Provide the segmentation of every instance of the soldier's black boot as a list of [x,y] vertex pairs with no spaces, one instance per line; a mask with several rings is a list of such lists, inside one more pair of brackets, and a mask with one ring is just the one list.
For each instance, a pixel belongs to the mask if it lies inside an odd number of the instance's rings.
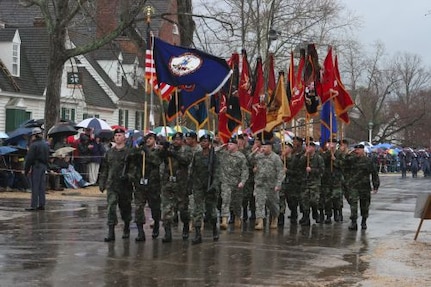
[[246,207],[243,207],[243,214],[242,218],[245,223],[248,219],[248,211]]
[[235,216],[233,212],[231,210],[230,214],[228,224],[233,224],[235,220]]
[[219,237],[218,227],[217,226],[217,222],[215,222],[217,221],[213,222],[212,229],[213,227],[213,241],[218,241]]
[[284,225],[285,219],[285,215],[284,213],[280,213],[278,217],[278,225],[279,227],[283,227]]
[[296,225],[297,223],[298,214],[297,210],[292,210],[290,217],[290,222],[291,224]]
[[124,239],[128,239],[130,236],[130,222],[125,222],[124,225],[122,238]]
[[358,228],[356,220],[352,220],[348,228],[350,230],[357,230]]
[[324,222],[326,224],[331,224],[332,222],[331,217],[332,216],[328,214],[327,216],[326,214],[326,218]]
[[163,239],[162,240],[163,243],[167,243],[172,241],[171,225],[169,223],[165,224],[167,223],[164,224],[165,235]]
[[334,220],[335,222],[339,222],[340,221],[339,210],[340,209],[336,209],[332,210],[334,211]]
[[343,222],[343,217],[342,208],[341,208],[337,211],[339,211],[339,217],[341,222]]
[[202,227],[195,227],[195,237],[196,238],[192,239],[192,245],[194,245],[202,243],[201,228]]
[[188,240],[189,236],[189,222],[184,222],[182,236],[183,240]]
[[157,219],[156,221],[155,219],[152,233],[152,238],[155,239],[159,236],[159,229],[160,223]]
[[255,210],[251,210],[250,213],[251,213],[250,218],[250,220],[256,220],[256,215]]
[[312,217],[315,221],[316,219],[316,223],[320,223],[318,222],[319,218],[319,214],[317,208],[314,208],[313,206],[312,211]]
[[366,224],[367,218],[365,217],[363,217],[361,223],[361,228],[362,230],[366,230],[367,228],[367,222]]
[[104,238],[105,243],[106,242],[110,242],[115,241],[115,227],[116,226],[112,225],[107,226],[109,227],[108,232],[108,236]]
[[309,214],[305,214],[304,212],[304,215],[302,219],[301,220],[301,226],[310,226],[311,222],[310,224],[310,219]]
[[[320,210],[320,212],[318,211],[316,211],[316,215],[315,214],[313,209],[313,218],[315,219],[316,223],[323,223],[324,221],[324,215],[323,210]],[[316,216],[316,218],[314,217]]]
[[136,242],[141,242],[146,240],[145,236],[144,227],[143,229],[143,224],[138,224],[138,223],[136,224],[138,231],[138,235],[135,239]]

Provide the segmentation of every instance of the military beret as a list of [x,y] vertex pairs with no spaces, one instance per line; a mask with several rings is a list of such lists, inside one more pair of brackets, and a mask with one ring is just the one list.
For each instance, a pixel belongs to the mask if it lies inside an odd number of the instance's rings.
[[284,145],[291,147],[289,148],[293,148],[293,144],[291,142],[288,142]]
[[231,137],[228,141],[228,143],[232,143],[237,144],[237,139],[235,137]]
[[293,139],[294,140],[298,141],[302,143],[303,142],[303,138],[299,137],[300,136],[297,136],[293,137]]
[[179,132],[176,132],[172,137],[172,139],[176,139],[177,138],[182,139],[183,137],[183,133]]
[[349,143],[349,141],[345,139],[342,140],[341,141],[340,139],[339,144],[344,144],[348,145]]
[[244,139],[244,135],[243,134],[239,134],[237,137],[237,139],[242,139],[243,140]]
[[125,133],[125,130],[121,128],[118,128],[114,129],[113,133],[114,131],[114,134],[119,133]]
[[155,139],[157,139],[157,134],[153,132],[150,132],[146,134],[145,137],[146,139],[152,137]]
[[272,142],[269,140],[263,140],[261,144],[264,145],[272,145]]
[[334,139],[328,139],[327,142],[329,143],[333,142],[331,143],[338,143],[337,139],[333,138]]
[[362,144],[358,144],[354,146],[355,150],[356,148],[360,149],[364,149],[366,147]]
[[185,133],[185,137],[190,137],[196,139],[197,139],[197,135],[194,131],[190,131],[190,132]]
[[313,142],[315,141],[309,141],[308,144],[308,146],[312,146],[314,147],[317,145]]
[[199,139],[199,141],[207,140],[211,141],[211,136],[209,134],[206,134],[202,135]]

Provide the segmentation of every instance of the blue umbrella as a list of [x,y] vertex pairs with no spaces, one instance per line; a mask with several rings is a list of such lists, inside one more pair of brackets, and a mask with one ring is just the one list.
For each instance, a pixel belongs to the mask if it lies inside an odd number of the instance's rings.
[[112,128],[105,122],[106,121],[93,117],[95,118],[89,118],[82,121],[76,125],[76,127],[87,128],[91,128],[95,130],[93,131],[104,130],[108,130]]
[[20,127],[15,130],[9,133],[8,134],[9,138],[8,138],[3,142],[7,145],[26,145],[26,137],[31,135],[31,134],[33,128],[25,127]]
[[0,146],[0,155],[4,155],[17,151],[18,149],[13,147],[7,146]]

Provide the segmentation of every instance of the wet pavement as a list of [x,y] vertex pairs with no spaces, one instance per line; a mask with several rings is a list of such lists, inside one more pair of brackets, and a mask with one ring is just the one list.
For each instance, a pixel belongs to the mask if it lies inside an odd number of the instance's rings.
[[[190,240],[185,242],[181,238],[181,226],[175,230],[173,243],[162,243],[163,229],[158,239],[152,239],[150,226],[145,226],[147,241],[139,244],[134,241],[137,231],[132,224],[131,238],[127,240],[121,239],[122,223],[116,227],[117,240],[113,243],[106,243],[102,241],[106,233],[106,204],[104,198],[89,198],[66,201],[49,201],[45,211],[25,212],[24,208],[29,204],[27,199],[0,198],[0,286],[387,286],[369,278],[370,271],[391,276],[421,276],[431,279],[431,272],[416,274],[399,266],[395,262],[379,258],[377,252],[384,242],[411,242],[420,220],[413,217],[417,193],[429,191],[430,178],[402,179],[397,175],[382,175],[381,179],[382,185],[378,194],[373,195],[367,231],[351,231],[347,230],[349,210],[346,203],[344,209],[344,223],[314,224],[309,227],[291,226],[288,222],[282,230],[255,231],[246,226],[241,230],[231,228],[222,232],[218,242],[212,242],[211,230],[204,230],[204,243],[192,246]],[[425,222],[417,240],[430,240],[431,228]]]

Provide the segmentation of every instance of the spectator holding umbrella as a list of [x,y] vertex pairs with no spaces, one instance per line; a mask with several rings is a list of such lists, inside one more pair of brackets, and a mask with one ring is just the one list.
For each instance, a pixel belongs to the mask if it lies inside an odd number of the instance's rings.
[[94,185],[97,183],[101,161],[106,151],[100,137],[96,136],[94,141],[92,144],[93,148],[91,149],[92,155],[90,159],[90,161],[88,165],[88,176],[90,185]]

